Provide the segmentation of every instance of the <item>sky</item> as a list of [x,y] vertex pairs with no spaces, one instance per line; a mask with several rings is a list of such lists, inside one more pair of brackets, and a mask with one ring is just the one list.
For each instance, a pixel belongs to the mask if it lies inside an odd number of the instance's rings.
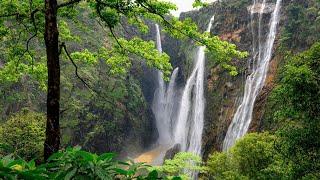
[[192,5],[194,0],[167,0],[177,5],[178,7],[178,11],[175,12],[171,12],[176,16],[177,16],[182,12],[184,12],[192,10]]
[[[194,1],[195,0],[165,0],[171,2],[177,5],[178,7],[178,11],[174,12],[172,12],[173,15],[178,16],[179,16],[180,13],[183,12],[189,11],[193,9],[192,5]],[[207,0],[207,2],[212,2],[215,0]]]

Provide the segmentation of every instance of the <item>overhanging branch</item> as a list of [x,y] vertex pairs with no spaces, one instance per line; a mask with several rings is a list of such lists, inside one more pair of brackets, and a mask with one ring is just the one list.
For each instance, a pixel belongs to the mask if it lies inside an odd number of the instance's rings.
[[60,45],[61,50],[63,49],[65,52],[68,58],[71,62],[75,68],[75,73],[77,77],[87,88],[92,89],[79,74],[78,71],[78,67],[70,55],[68,51],[64,42]]

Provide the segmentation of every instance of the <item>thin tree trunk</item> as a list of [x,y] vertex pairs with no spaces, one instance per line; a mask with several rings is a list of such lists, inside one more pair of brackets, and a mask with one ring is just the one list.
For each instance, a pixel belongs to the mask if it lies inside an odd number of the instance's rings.
[[46,134],[46,138],[44,148],[44,155],[45,161],[51,155],[59,150],[60,142],[60,136],[59,113],[60,89],[60,76],[59,53],[59,45],[58,38],[59,34],[57,26],[57,0],[45,0],[45,39],[47,59],[48,75],[48,83],[47,106],[47,115]]

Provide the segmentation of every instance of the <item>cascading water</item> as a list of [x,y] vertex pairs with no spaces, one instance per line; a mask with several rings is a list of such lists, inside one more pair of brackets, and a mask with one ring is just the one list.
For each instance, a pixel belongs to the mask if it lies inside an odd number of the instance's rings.
[[[172,142],[172,120],[174,116],[174,101],[176,94],[176,89],[175,91],[176,85],[176,78],[178,74],[178,68],[176,68],[173,72],[169,83],[167,87],[163,79],[163,75],[159,70],[158,73],[158,87],[156,91],[155,91],[152,108],[154,114],[156,119],[156,123],[159,135],[158,142],[161,145],[170,145]],[[155,25],[156,29],[156,38],[157,48],[159,52],[162,52],[161,38],[160,29],[158,25],[158,24]]]
[[[174,140],[175,144],[180,144],[182,151],[192,152],[199,155],[201,154],[201,147],[202,135],[204,119],[204,107],[205,103],[204,94],[205,53],[206,46],[202,46],[198,48],[197,57],[195,63],[194,68],[186,84],[183,92],[179,111],[174,133]],[[208,27],[206,32],[210,32],[214,19],[214,15],[210,20]]]
[[[255,13],[259,13],[258,36],[258,38],[255,38],[255,34],[253,31],[253,41],[257,40],[259,43],[253,42],[253,63],[252,67],[248,67],[252,72],[247,78],[245,85],[244,96],[242,102],[238,108],[228,129],[223,145],[223,150],[226,151],[232,146],[234,145],[235,141],[246,134],[252,119],[252,114],[255,100],[262,88],[264,84],[267,74],[269,63],[271,59],[273,47],[277,31],[277,27],[279,20],[280,11],[281,5],[281,0],[277,0],[276,4],[271,17],[268,34],[265,40],[261,37],[262,35],[262,31],[261,26],[263,18],[262,19],[266,5],[266,0],[261,3],[258,3],[257,0],[254,0],[251,9],[251,17],[252,21]],[[259,4],[260,10],[261,11],[257,12],[254,10]],[[258,48],[255,47],[257,44]],[[265,43],[262,42],[265,41]]]

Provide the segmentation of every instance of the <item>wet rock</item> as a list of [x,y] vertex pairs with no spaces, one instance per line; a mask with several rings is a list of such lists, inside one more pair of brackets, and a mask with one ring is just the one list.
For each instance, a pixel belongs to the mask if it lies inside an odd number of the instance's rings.
[[274,3],[266,3],[263,7],[263,4],[262,3],[258,3],[254,5],[252,5],[248,7],[247,8],[248,11],[254,13],[260,13],[261,11],[266,14],[268,13],[272,13],[274,11],[275,5]]
[[175,144],[172,148],[167,151],[165,155],[164,160],[169,159],[173,159],[176,154],[180,152],[181,146],[180,144]]

